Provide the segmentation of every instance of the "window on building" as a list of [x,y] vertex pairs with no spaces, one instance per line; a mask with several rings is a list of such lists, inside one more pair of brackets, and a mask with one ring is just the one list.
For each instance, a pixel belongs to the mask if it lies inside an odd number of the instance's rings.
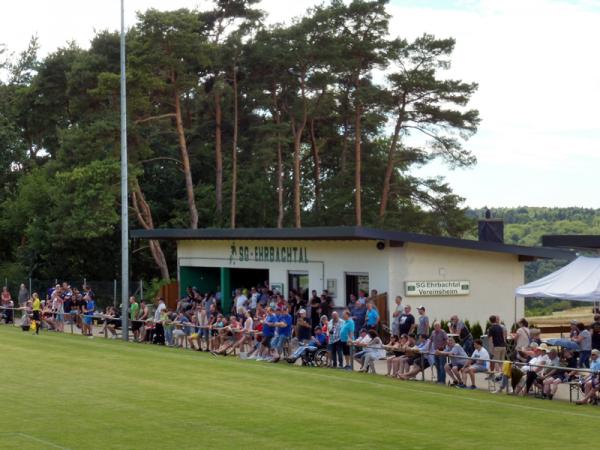
[[346,304],[349,304],[350,299],[350,295],[353,294],[358,297],[358,290],[364,290],[368,296],[369,290],[369,277],[368,273],[345,273],[345,284]]
[[299,293],[306,300],[308,300],[309,288],[309,279],[308,272],[304,271],[288,271],[288,284],[290,290],[294,290]]

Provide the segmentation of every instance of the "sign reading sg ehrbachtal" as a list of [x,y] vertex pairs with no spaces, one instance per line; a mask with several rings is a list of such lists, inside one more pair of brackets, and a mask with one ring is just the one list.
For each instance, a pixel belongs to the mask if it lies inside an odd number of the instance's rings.
[[306,247],[272,246],[243,246],[231,245],[230,249],[229,262],[232,263],[235,261],[246,262],[246,261],[265,262],[290,263],[308,263],[307,251]]
[[462,281],[405,281],[405,296],[453,296],[468,295],[470,292],[470,281]]

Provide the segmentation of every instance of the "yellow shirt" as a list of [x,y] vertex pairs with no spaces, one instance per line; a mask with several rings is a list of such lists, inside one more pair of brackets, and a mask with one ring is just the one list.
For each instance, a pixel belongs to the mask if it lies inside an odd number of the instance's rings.
[[32,309],[34,311],[41,311],[41,302],[38,298],[33,300]]

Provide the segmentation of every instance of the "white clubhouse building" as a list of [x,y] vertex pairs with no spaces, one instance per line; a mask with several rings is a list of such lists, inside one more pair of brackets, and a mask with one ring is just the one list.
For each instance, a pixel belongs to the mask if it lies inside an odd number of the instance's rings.
[[[345,306],[350,294],[357,294],[358,289],[387,293],[387,320],[394,309],[394,300],[397,295],[404,297],[403,304],[411,304],[415,315],[417,306],[424,305],[430,320],[447,319],[455,313],[464,319],[484,325],[490,314],[498,314],[508,326],[524,315],[523,298],[515,299],[515,288],[524,284],[524,263],[540,258],[573,259],[574,253],[554,248],[507,245],[499,242],[469,240],[359,227],[316,227],[296,229],[161,229],[132,231],[132,238],[177,240],[178,280],[181,292],[191,285],[204,292],[219,289],[224,293],[236,288],[268,283],[286,295],[290,288],[320,292],[327,289],[333,297],[336,306]],[[225,302],[227,308],[228,296],[223,295]]]

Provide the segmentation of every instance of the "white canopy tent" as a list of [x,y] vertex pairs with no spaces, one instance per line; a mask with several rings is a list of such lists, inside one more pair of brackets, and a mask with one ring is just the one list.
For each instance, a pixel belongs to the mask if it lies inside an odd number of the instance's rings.
[[516,288],[516,295],[522,297],[558,298],[568,300],[595,302],[600,300],[600,258],[580,256],[564,267],[540,279]]

